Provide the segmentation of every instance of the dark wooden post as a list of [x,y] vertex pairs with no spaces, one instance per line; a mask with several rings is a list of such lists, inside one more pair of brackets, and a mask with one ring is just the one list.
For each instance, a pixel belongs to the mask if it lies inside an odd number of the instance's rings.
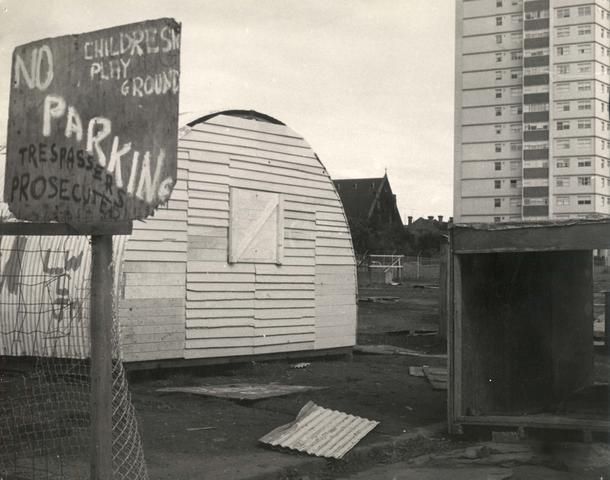
[[610,349],[610,292],[604,292],[604,296],[606,301],[606,304],[604,314],[605,319],[604,320],[604,325],[605,329],[604,334],[604,343],[607,349]]
[[448,238],[443,238],[440,247],[439,281],[439,336],[447,340],[448,303],[449,305],[448,294],[449,294],[448,281],[449,271],[448,267],[450,250],[449,249]]
[[92,235],[91,240],[92,263],[91,268],[90,334],[91,354],[91,480],[109,480],[113,478],[112,463],[112,322],[113,318],[112,305],[113,282],[112,261],[112,235]]

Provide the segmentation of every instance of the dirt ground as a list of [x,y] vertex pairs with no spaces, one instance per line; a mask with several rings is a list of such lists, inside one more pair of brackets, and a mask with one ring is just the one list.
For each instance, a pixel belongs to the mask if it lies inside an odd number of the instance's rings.
[[[301,408],[310,400],[322,406],[379,421],[380,425],[361,441],[361,445],[371,444],[401,434],[415,427],[442,421],[445,414],[445,392],[433,390],[424,379],[408,376],[408,366],[412,364],[406,357],[357,355],[352,359],[344,358],[313,360],[311,366],[305,369],[291,369],[288,363],[251,364],[206,375],[173,375],[164,379],[132,383],[134,404],[139,418],[149,470],[152,478],[194,478],[187,473],[180,475],[181,468],[191,468],[197,463],[205,472],[206,458],[253,454],[263,447],[256,440],[276,427],[292,421]],[[240,402],[186,394],[160,394],[154,390],[160,387],[209,384],[246,383],[272,383],[324,386],[328,389],[254,402]],[[207,430],[191,431],[186,429],[213,427]],[[176,463],[177,456],[184,461]]]
[[[418,332],[432,332],[438,330],[439,314],[439,290],[436,283],[409,281],[397,286],[369,286],[360,288],[359,295],[357,343],[362,345],[371,344],[385,344],[408,348],[415,348],[426,353],[445,353],[446,349],[444,340],[432,335],[419,335]],[[384,302],[366,301],[381,297],[397,301],[388,300]]]
[[[239,474],[228,465],[221,465],[237,455],[263,462],[264,470],[268,449],[257,442],[260,437],[277,427],[293,420],[301,408],[310,400],[321,406],[380,421],[380,425],[362,440],[358,446],[371,445],[410,431],[417,427],[445,421],[446,392],[432,389],[425,378],[408,376],[408,366],[416,365],[440,366],[446,364],[443,359],[423,360],[406,356],[353,354],[349,356],[308,360],[312,365],[302,369],[290,368],[297,360],[209,367],[179,372],[155,372],[156,378],[132,375],[131,390],[143,438],[144,448],[151,479],[231,478]],[[359,297],[382,296],[400,297],[397,303],[360,302],[358,344],[381,343],[437,352],[445,348],[435,336],[409,336],[408,332],[423,329],[436,329],[438,321],[438,289],[414,289],[410,283],[402,286],[362,289]],[[279,383],[328,387],[321,390],[254,402],[242,402],[185,394],[156,392],[159,387],[243,383]],[[301,454],[277,453],[281,457],[301,457]]]
[[[380,421],[380,425],[364,438],[357,446],[374,445],[413,431],[418,427],[446,422],[446,392],[432,389],[426,379],[409,376],[408,367],[412,365],[444,366],[445,359],[424,359],[408,356],[355,354],[351,356],[310,359],[311,365],[302,369],[290,368],[297,360],[209,367],[177,372],[157,372],[132,377],[131,390],[143,438],[144,448],[151,480],[246,478],[326,479],[343,478],[382,463],[397,462],[428,453],[440,453],[461,443],[441,437],[433,441],[418,438],[397,453],[378,451],[364,458],[347,456],[344,461],[336,462],[313,459],[324,464],[320,475],[302,470],[303,454],[270,451],[256,440],[276,427],[292,421],[303,406],[311,400],[321,406]],[[368,287],[360,289],[358,344],[385,344],[410,348],[429,353],[443,353],[446,345],[437,336],[413,334],[438,328],[438,288],[416,288],[416,281],[398,286]],[[156,392],[159,387],[243,383],[279,383],[328,387],[321,390],[254,402],[240,402],[188,394]],[[610,274],[604,274],[596,286],[595,302],[599,303],[600,292],[610,284]],[[608,356],[601,354],[596,357],[603,369],[601,377],[608,372]],[[396,297],[397,301],[389,300],[385,302],[367,301],[371,297]],[[278,477],[277,467],[292,472]]]

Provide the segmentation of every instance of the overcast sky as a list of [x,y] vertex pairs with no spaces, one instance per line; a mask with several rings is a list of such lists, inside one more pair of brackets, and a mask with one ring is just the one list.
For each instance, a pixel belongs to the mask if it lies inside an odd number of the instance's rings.
[[454,35],[454,2],[446,0],[172,0],[98,0],[0,0],[0,143],[4,143],[7,121],[11,54],[15,46],[42,38],[89,31],[112,26],[168,16],[182,23],[180,111],[205,113],[233,108],[253,109],[277,118],[299,133],[312,145],[333,178],[381,177],[386,167],[402,216],[452,215],[452,198]]

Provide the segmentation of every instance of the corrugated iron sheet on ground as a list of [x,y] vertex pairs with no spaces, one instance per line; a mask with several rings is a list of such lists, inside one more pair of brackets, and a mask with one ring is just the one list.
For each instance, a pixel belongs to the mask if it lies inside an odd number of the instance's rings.
[[322,457],[341,459],[351,449],[365,436],[379,424],[379,422],[321,407],[310,401],[302,408],[294,422],[278,427],[258,440],[268,445],[287,448]]
[[217,385],[182,387],[169,387],[157,389],[158,392],[169,393],[188,393],[200,395],[242,400],[257,400],[274,397],[282,396],[314,390],[324,389],[328,387],[305,386],[297,385],[267,384],[231,384],[229,385]]

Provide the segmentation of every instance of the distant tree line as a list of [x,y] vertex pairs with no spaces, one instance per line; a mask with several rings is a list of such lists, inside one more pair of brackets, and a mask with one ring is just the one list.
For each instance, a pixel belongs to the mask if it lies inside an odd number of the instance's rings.
[[437,229],[423,230],[411,230],[402,225],[387,225],[377,226],[359,218],[349,222],[355,251],[358,255],[369,254],[419,255],[428,256],[439,256],[441,243],[444,235],[447,235],[447,224],[439,221]]

